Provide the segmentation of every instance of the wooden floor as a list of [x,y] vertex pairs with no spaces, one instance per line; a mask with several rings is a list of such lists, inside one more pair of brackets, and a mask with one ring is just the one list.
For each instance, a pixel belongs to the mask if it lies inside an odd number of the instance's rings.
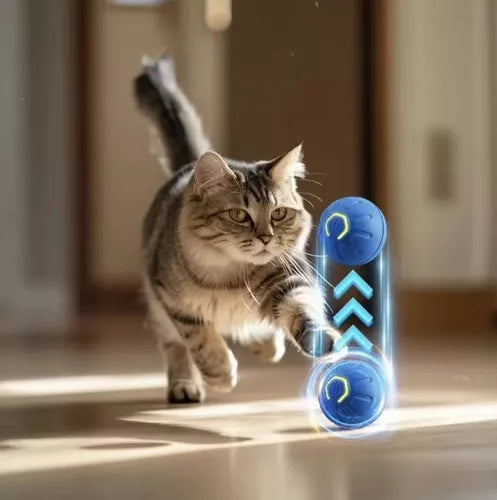
[[1,361],[0,404],[0,499],[217,499],[271,499],[396,500],[425,499],[476,500],[497,499],[497,349],[495,332],[475,332],[474,337],[450,337],[444,332],[399,338],[397,370],[399,379],[398,408],[388,415],[389,419],[383,431],[373,437],[357,440],[341,438],[314,430],[301,396],[309,368],[308,362],[290,351],[280,365],[263,365],[239,349],[241,381],[233,393],[225,395],[211,394],[206,404],[187,407],[167,407],[164,401],[164,378],[153,341],[141,331],[140,318],[121,316],[88,318],[62,333],[36,331],[14,336],[0,336]]

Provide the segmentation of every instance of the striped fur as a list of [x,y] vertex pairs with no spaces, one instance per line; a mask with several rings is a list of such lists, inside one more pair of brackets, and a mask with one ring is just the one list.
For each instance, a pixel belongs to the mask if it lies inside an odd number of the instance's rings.
[[166,147],[171,173],[173,173],[186,164],[198,159],[202,153],[210,149],[210,144],[204,133],[201,122],[195,110],[176,83],[173,61],[170,57],[164,56],[154,63],[145,64],[142,73],[134,80],[134,90],[135,98],[142,112],[150,118],[157,128]]
[[[181,108],[187,101],[176,85],[169,85],[175,74],[159,72],[163,59],[147,66],[136,81],[135,91],[139,104],[160,128],[174,175],[158,192],[146,216],[143,227],[143,249],[145,264],[145,290],[150,312],[150,324],[157,337],[167,365],[169,380],[169,399],[177,403],[203,400],[205,383],[219,390],[231,390],[237,381],[236,361],[223,338],[228,335],[251,346],[268,360],[278,360],[284,352],[284,336],[305,353],[313,354],[313,333],[317,330],[325,331],[328,351],[338,335],[326,322],[322,300],[303,252],[311,227],[311,216],[304,208],[294,177],[302,175],[301,146],[274,160],[249,163],[225,159],[213,152],[200,153],[208,141],[201,136],[186,131],[202,131],[191,103]],[[192,122],[184,123],[185,116]]]

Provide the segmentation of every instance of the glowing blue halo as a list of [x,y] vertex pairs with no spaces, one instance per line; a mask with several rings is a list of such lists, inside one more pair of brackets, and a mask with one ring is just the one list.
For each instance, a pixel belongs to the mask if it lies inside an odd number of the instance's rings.
[[363,427],[338,425],[329,419],[323,411],[319,403],[319,398],[323,390],[323,385],[333,367],[338,366],[341,362],[353,359],[360,360],[375,367],[381,375],[382,391],[384,399],[381,404],[381,409],[392,406],[392,393],[390,389],[390,382],[392,378],[392,370],[391,363],[381,353],[373,351],[369,352],[356,348],[348,348],[338,352],[334,352],[317,360],[312,367],[304,393],[306,404],[311,421],[322,430],[340,438],[355,439],[367,437],[385,431],[387,427],[389,414],[380,411]]
[[[386,430],[387,417],[385,413],[381,414],[373,425],[350,431],[346,431],[335,424],[324,414],[319,404],[319,395],[326,376],[332,365],[351,356],[360,358],[377,367],[382,375],[382,388],[385,397],[384,408],[390,408],[396,405],[396,386],[393,366],[394,346],[392,307],[391,298],[390,268],[388,244],[386,244],[379,256],[374,261],[377,286],[379,300],[375,316],[377,320],[379,347],[377,351],[369,352],[359,349],[350,348],[315,359],[305,390],[305,396],[309,413],[313,423],[323,430],[341,438],[352,439],[363,438]],[[332,269],[332,261],[327,258],[325,249],[317,237],[315,264],[317,272],[317,282],[325,298],[331,296],[328,289],[329,274]],[[322,353],[322,331],[317,331],[314,336],[314,353]]]

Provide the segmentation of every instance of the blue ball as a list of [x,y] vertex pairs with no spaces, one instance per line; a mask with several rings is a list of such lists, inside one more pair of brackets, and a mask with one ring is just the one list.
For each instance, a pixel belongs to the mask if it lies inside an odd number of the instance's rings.
[[329,370],[324,376],[319,391],[318,397],[320,408],[328,419],[339,427],[350,429],[362,428],[374,422],[383,412],[385,405],[385,379],[378,365],[372,362],[360,359],[351,359],[345,358],[333,364]]
[[319,240],[327,256],[336,262],[350,266],[357,266],[365,264],[377,257],[385,245],[387,237],[387,226],[385,218],[381,211],[375,204],[368,200],[360,197],[346,197],[335,201],[326,208],[321,216],[318,229]]

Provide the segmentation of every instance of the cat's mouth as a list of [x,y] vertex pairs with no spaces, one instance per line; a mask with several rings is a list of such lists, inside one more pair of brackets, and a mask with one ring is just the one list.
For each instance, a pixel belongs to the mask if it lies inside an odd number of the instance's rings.
[[248,254],[247,257],[250,262],[254,264],[261,265],[265,264],[271,260],[275,257],[274,253],[267,249],[268,248],[264,248],[256,252]]
[[273,254],[265,248],[264,248],[255,255],[260,256],[265,256]]

